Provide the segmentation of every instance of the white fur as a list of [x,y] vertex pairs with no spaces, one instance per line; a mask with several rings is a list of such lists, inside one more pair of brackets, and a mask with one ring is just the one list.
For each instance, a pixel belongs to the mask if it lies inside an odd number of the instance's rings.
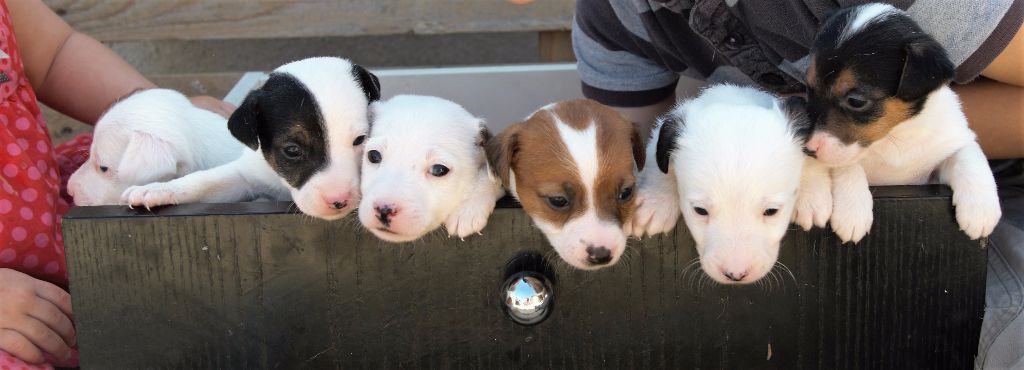
[[[649,143],[648,152],[653,153],[658,140],[675,140],[677,148],[671,155],[668,175],[661,173],[657,166],[649,166],[642,172],[640,193],[645,199],[636,213],[650,220],[635,223],[633,233],[637,235],[652,234],[668,230],[681,210],[688,227],[695,240],[703,269],[714,280],[724,283],[749,283],[760,279],[774,267],[781,239],[785,234],[796,207],[805,161],[800,145],[779,102],[770,95],[752,88],[718,85],[703,92],[698,98],[678,104],[669,114],[677,117],[683,122],[680,135],[675,138],[655,138]],[[831,200],[826,193],[803,197],[807,209],[826,211]],[[706,208],[708,216],[697,215],[694,207]],[[779,211],[773,216],[763,215],[769,207]],[[675,192],[665,192],[672,182],[676,183]],[[820,167],[811,167],[818,177],[822,176]],[[813,214],[808,217],[815,222],[824,217]],[[738,282],[728,278],[726,273],[740,278]]]
[[[301,211],[314,217],[331,220],[340,218],[348,214],[359,201],[359,168],[363,146],[352,146],[354,139],[368,131],[366,99],[361,87],[355,82],[351,72],[352,64],[343,58],[319,57],[306,59],[283,65],[274,71],[288,73],[297,78],[316,99],[308,104],[318,104],[323,119],[329,155],[327,166],[310,177],[301,188],[296,189],[279,177],[266,161],[259,149],[253,150],[246,148],[239,159],[216,168],[198,172],[169,182],[129,188],[122,194],[122,201],[128,204],[150,207],[159,205],[200,202],[231,202],[249,200],[259,197],[282,200],[292,199]],[[340,209],[333,208],[329,200],[347,198],[347,206]]]
[[[577,170],[587,198],[587,207],[582,216],[573,218],[559,227],[540,220],[535,222],[544,233],[558,254],[569,264],[581,269],[595,269],[615,264],[625,249],[627,235],[616,222],[601,219],[595,206],[597,202],[595,198],[598,167],[599,149],[597,145],[597,125],[591,121],[584,130],[578,130],[562,121],[558,116],[548,109],[554,121],[561,140],[566,147]],[[605,265],[595,266],[587,263],[588,253],[586,248],[591,247],[605,247],[611,252],[612,260]]]
[[[177,178],[193,172],[217,166],[238,158],[245,147],[232,137],[226,126],[226,119],[212,112],[195,107],[184,95],[169,89],[151,89],[134,94],[117,103],[97,121],[89,158],[69,179],[68,190],[77,205],[85,206],[118,204],[123,191],[130,186]],[[101,167],[106,167],[107,171],[101,171]]]
[[863,149],[859,144],[845,145],[833,143],[824,132],[816,132],[811,142],[817,139],[822,150],[817,154],[823,162],[833,167],[834,212],[830,224],[843,241],[857,242],[870,230],[872,202],[866,185],[910,185],[925,184],[934,181],[933,173],[938,171],[938,182],[950,185],[954,192],[953,203],[956,207],[956,218],[962,230],[973,239],[988,236],[1000,218],[1001,214],[994,177],[961,109],[960,100],[950,88],[945,86],[929,94],[921,113],[895,126],[886,137]]
[[[365,151],[378,150],[383,160],[375,165],[364,157],[362,161],[362,199],[358,211],[360,222],[381,239],[394,242],[414,241],[443,224],[451,235],[462,238],[483,230],[495,206],[495,201],[503,195],[500,183],[490,170],[479,136],[484,123],[456,103],[441,98],[426,96],[400,95],[383,102],[374,103],[371,107],[373,119],[371,133],[366,142]],[[397,210],[386,228],[378,218],[375,207],[379,205],[384,205]],[[448,174],[441,177],[432,176],[429,171],[437,163],[449,168]]]
[[860,6],[854,10],[855,14],[844,28],[837,41],[837,46],[848,40],[863,29],[867,25],[884,19],[892,14],[900,12],[900,10],[888,4],[878,3],[872,3]]

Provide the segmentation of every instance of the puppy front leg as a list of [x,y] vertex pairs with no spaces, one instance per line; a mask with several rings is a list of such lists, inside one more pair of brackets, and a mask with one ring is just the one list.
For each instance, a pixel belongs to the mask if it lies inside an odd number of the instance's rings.
[[636,191],[636,209],[629,221],[624,224],[624,230],[628,235],[640,238],[646,235],[652,236],[661,233],[665,233],[673,229],[677,223],[680,215],[680,208],[678,196],[678,189],[674,173],[671,168],[668,174],[660,172],[657,166],[650,165],[641,172]]
[[198,203],[235,202],[249,199],[253,194],[244,175],[244,169],[250,169],[244,154],[241,158],[214,168],[195,172],[170,181],[129,187],[122,193],[121,202],[130,206],[144,206],[148,209],[155,206],[186,203]]
[[953,193],[952,203],[955,207],[956,219],[961,229],[972,239],[986,237],[991,233],[1001,217],[1001,210],[995,180],[985,157],[977,142],[972,142],[949,157],[940,165],[939,172],[940,181],[951,186]]
[[833,207],[832,184],[831,176],[828,168],[815,159],[808,158],[805,162],[801,175],[800,188],[796,200],[792,221],[807,231],[811,230],[812,226],[825,227],[832,214]]
[[857,243],[869,232],[873,221],[873,200],[864,170],[858,163],[851,166],[833,169],[832,174],[833,188],[832,186],[833,205],[831,221],[831,226],[843,243],[850,242]]
[[501,184],[494,178],[483,172],[490,169],[484,169],[478,176],[477,182],[470,191],[470,195],[448,218],[445,222],[445,227],[449,235],[464,238],[472,234],[480,232],[485,226],[496,205],[496,201],[504,195]]

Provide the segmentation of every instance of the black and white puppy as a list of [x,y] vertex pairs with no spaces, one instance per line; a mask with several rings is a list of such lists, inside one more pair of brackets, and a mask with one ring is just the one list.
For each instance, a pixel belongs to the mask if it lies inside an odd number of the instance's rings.
[[228,121],[230,133],[248,148],[238,160],[166,182],[128,188],[122,196],[122,201],[130,205],[155,206],[167,204],[202,202],[231,202],[249,200],[259,197],[282,200],[292,199],[303,213],[322,219],[336,219],[344,216],[359,204],[360,166],[365,138],[368,131],[368,104],[380,98],[378,79],[372,73],[345,59],[333,57],[316,57],[289,63],[274,70],[262,87],[250,93]]
[[872,221],[872,198],[867,185],[906,185],[939,182],[952,186],[956,218],[962,230],[973,239],[990,235],[1001,215],[994,178],[974,133],[969,128],[958,97],[948,85],[954,74],[954,67],[942,46],[902,11],[889,5],[875,3],[840,10],[828,19],[814,41],[807,78],[808,92],[808,114],[816,125],[805,150],[832,169],[834,203],[831,226],[843,241],[858,241],[869,231]]

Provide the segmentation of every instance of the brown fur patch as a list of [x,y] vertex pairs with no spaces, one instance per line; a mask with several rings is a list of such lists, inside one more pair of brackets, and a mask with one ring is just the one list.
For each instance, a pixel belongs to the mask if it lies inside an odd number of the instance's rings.
[[[634,163],[642,169],[644,158],[643,142],[632,123],[614,110],[590,100],[573,100],[558,103],[549,110],[538,111],[522,122],[511,126],[493,139],[488,146],[488,154],[492,164],[508,186],[508,170],[515,172],[516,190],[520,202],[527,213],[560,227],[573,218],[583,214],[590,205],[587,187],[595,186],[598,214],[603,218],[623,222],[630,217],[635,207],[634,196],[624,203],[617,200],[622,187],[635,185]],[[585,130],[593,124],[597,125],[598,168],[596,184],[583,184],[573,157],[559,134],[555,117],[560,122],[576,130]],[[546,202],[549,196],[565,196],[571,203],[567,210],[555,210]]]
[[862,145],[866,146],[887,136],[892,129],[900,123],[911,117],[911,104],[896,98],[887,98],[883,105],[883,114],[876,121],[866,125],[855,126],[853,135]]
[[806,83],[808,87],[816,88],[818,84],[818,77],[816,69],[816,62],[815,55],[811,54],[808,59],[810,61],[808,69],[805,77]]
[[831,84],[831,91],[834,96],[844,96],[853,88],[857,85],[858,81],[853,71],[848,68],[843,68],[838,74],[835,80]]

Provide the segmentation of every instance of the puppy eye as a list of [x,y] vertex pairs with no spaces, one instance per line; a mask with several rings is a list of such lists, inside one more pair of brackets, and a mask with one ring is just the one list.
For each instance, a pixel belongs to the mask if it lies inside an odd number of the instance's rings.
[[633,188],[634,187],[630,186],[621,190],[621,191],[618,196],[618,201],[623,202],[627,201],[632,197],[633,193]]
[[699,215],[703,216],[707,216],[708,215],[708,211],[704,208],[700,207],[694,207],[693,210]]
[[554,196],[552,197],[548,197],[547,200],[550,206],[555,209],[560,210],[564,209],[568,207],[569,203],[568,199],[562,196]]
[[370,150],[367,155],[367,159],[372,163],[376,164],[381,162],[382,160],[382,156],[380,152],[376,150]]
[[430,170],[430,174],[436,177],[442,177],[448,174],[449,170],[446,166],[438,164],[436,164],[432,166]]
[[99,166],[99,170],[104,173],[108,171],[110,169],[106,166]]
[[362,144],[365,140],[365,135],[360,135],[355,140],[354,139],[353,146],[358,146]]
[[298,159],[303,155],[302,150],[299,146],[294,144],[290,144],[282,148],[282,152],[287,158],[292,159]]
[[851,94],[846,97],[843,104],[845,108],[852,111],[861,112],[869,109],[871,105],[871,101],[862,96],[858,94]]
[[773,216],[777,214],[778,213],[778,209],[774,208],[769,208],[765,210],[763,214],[765,216]]

